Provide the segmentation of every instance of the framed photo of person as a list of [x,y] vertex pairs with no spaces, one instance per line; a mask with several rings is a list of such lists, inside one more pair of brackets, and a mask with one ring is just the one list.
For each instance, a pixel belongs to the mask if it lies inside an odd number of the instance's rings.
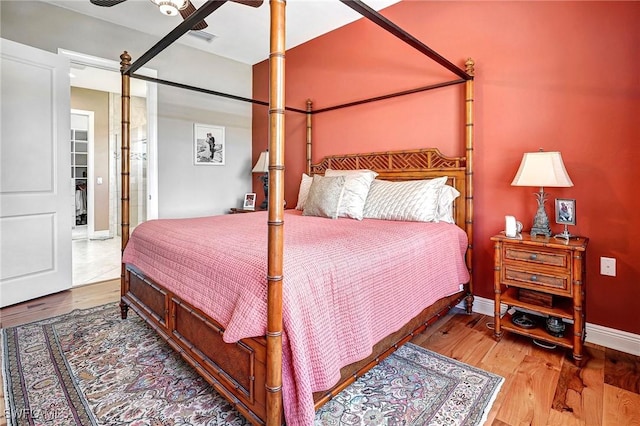
[[256,197],[256,193],[246,193],[244,198],[243,209],[248,210],[255,210]]
[[566,225],[576,225],[575,204],[575,199],[555,199],[555,219],[556,223]]
[[221,126],[194,123],[194,165],[225,165],[225,128]]

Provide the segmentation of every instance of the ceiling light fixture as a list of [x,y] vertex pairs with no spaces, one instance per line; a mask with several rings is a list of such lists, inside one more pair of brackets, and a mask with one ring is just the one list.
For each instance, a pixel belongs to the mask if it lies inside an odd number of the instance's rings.
[[189,3],[189,0],[149,0],[153,3],[158,6],[161,13],[168,16],[173,16],[178,15],[179,11],[185,9]]

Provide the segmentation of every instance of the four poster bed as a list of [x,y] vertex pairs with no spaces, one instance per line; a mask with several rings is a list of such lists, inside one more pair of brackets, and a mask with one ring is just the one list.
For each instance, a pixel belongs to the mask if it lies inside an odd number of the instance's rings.
[[[378,100],[454,84],[465,84],[465,157],[445,157],[435,148],[415,150],[329,156],[314,164],[311,157],[311,128],[313,112],[310,101],[304,111],[284,106],[284,0],[271,0],[269,211],[240,215],[226,215],[203,218],[148,221],[129,234],[129,80],[136,70],[224,2],[208,1],[134,64],[126,51],[122,56],[122,247],[123,251],[121,306],[123,319],[131,307],[221,394],[253,424],[281,425],[285,419],[288,425],[310,425],[316,409],[464,299],[470,312],[473,299],[470,273],[472,249],[473,62],[468,60],[464,72],[359,1],[344,2],[361,14],[459,75],[462,79],[374,99]],[[284,211],[284,109],[307,114],[307,181],[308,195],[301,190],[298,209]],[[334,220],[350,189],[365,174],[367,191],[357,216],[347,213]],[[417,217],[398,209],[406,197],[415,197],[421,209]],[[198,91],[190,86],[143,77],[156,82]],[[258,102],[202,89],[206,92],[250,102]],[[444,192],[462,194],[444,200]],[[338,210],[326,212],[327,203]],[[351,106],[365,101],[332,108]]]

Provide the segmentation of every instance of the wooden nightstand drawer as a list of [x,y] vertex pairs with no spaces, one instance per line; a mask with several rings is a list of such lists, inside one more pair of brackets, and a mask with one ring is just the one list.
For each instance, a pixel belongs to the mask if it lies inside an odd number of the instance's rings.
[[503,268],[503,276],[501,280],[503,284],[532,289],[537,290],[555,290],[554,293],[568,296],[572,296],[572,287],[570,284],[570,274],[554,274],[538,271],[531,268],[528,270],[519,269],[511,264],[505,264]]
[[570,263],[570,251],[545,251],[544,249],[536,248],[528,248],[524,246],[514,246],[506,244],[505,243],[503,259],[506,261],[510,260],[522,262],[525,262],[536,265],[543,265],[562,268],[568,270]]

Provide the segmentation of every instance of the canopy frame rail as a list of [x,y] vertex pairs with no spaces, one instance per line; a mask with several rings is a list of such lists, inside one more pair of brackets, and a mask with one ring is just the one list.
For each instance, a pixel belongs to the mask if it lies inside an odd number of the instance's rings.
[[432,49],[386,18],[360,0],[339,0],[344,4],[387,31],[419,51],[450,71],[456,74],[465,80],[472,80],[473,76],[457,66]]
[[466,83],[467,80],[461,79],[425,86],[393,93],[370,98],[346,103],[311,111],[310,114],[316,114],[359,105],[393,98],[422,92],[430,90],[454,85]]
[[[202,93],[226,98],[239,101],[256,104],[269,107],[269,102],[226,93],[209,89],[202,88],[185,84],[151,77],[138,74],[132,74],[131,77],[137,79],[144,80],[150,82],[174,87],[178,88]],[[306,114],[308,112],[302,109],[291,107],[284,107],[288,111]]]
[[[285,110],[298,113],[311,115],[364,104],[422,92],[435,89],[466,83],[467,80],[461,79],[454,80],[415,88],[378,96],[336,105],[315,110],[302,109],[293,107],[285,106]],[[165,80],[138,74],[130,74],[131,78],[138,79],[150,82],[174,87],[226,98],[269,107],[269,102],[213,90]]]

